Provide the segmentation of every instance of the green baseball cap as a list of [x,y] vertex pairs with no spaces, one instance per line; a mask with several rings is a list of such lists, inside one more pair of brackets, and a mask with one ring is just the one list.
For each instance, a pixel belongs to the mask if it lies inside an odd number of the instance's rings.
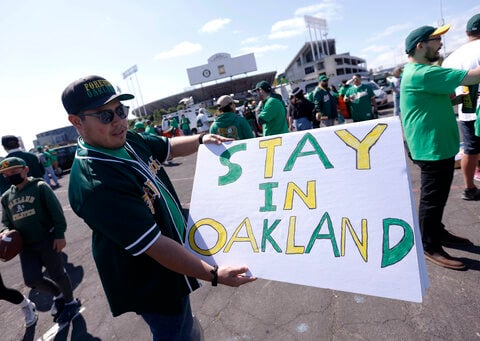
[[328,79],[329,78],[325,75],[323,74],[318,77],[318,81],[327,81]]
[[134,129],[142,128],[145,129],[145,124],[143,122],[139,121],[137,121],[134,125]]
[[8,157],[1,161],[0,168],[0,173],[2,173],[9,169],[18,168],[23,168],[27,165],[23,159],[16,157]]
[[271,91],[271,85],[266,81],[261,81],[259,82],[258,82],[253,90],[255,91],[260,88],[267,92]]
[[466,28],[466,32],[471,32],[476,33],[480,32],[480,14],[476,14],[472,18],[471,17],[467,23]]
[[423,26],[418,28],[414,30],[406,37],[405,42],[405,50],[407,54],[408,54],[415,49],[418,43],[423,42],[431,38],[437,37],[443,35],[449,30],[450,24],[439,27],[440,28],[435,28],[431,26]]

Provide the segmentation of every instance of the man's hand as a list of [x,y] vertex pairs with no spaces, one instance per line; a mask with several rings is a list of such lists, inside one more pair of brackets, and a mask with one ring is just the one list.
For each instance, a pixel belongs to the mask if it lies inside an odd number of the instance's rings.
[[234,139],[232,138],[227,138],[219,135],[213,134],[207,134],[203,136],[202,140],[204,144],[220,144],[224,142],[234,141]]
[[248,267],[244,266],[239,267],[222,267],[218,269],[218,283],[233,287],[237,287],[239,286],[256,280],[256,277],[246,275],[246,272],[248,272]]
[[53,244],[53,249],[58,253],[60,253],[66,245],[66,240],[64,239],[54,239]]

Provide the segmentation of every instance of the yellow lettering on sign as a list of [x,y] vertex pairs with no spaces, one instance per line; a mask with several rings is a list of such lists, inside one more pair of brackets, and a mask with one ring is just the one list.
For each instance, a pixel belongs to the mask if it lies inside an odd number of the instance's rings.
[[296,218],[295,216],[291,216],[289,222],[288,234],[287,241],[287,247],[285,253],[288,254],[303,254],[306,247],[302,246],[296,246],[295,243],[295,230]]
[[[232,236],[228,242],[225,247],[224,252],[227,253],[229,252],[234,242],[250,242],[251,245],[254,253],[258,253],[259,249],[254,236],[252,228],[251,223],[248,217],[246,217],[235,230]],[[241,230],[244,225],[247,233],[247,237],[239,237],[238,235]]]
[[275,148],[282,145],[282,140],[280,137],[276,138],[275,138],[267,140],[263,140],[259,142],[260,149],[261,148],[266,148],[266,154],[264,174],[264,178],[271,178],[273,175],[274,164],[274,160]]
[[370,157],[369,152],[372,146],[378,141],[380,137],[387,127],[387,124],[378,124],[368,133],[362,141],[360,141],[347,130],[346,129],[335,131],[335,133],[343,142],[356,151],[357,155],[356,168],[360,170],[365,170],[370,169]]
[[289,182],[287,185],[286,193],[284,205],[284,210],[292,210],[293,204],[293,197],[295,192],[299,196],[309,209],[313,209],[316,208],[316,185],[315,187],[316,182],[315,180],[311,180],[307,182],[307,191],[306,195],[294,182]]
[[[209,218],[205,218],[198,221],[192,226],[189,232],[188,237],[188,241],[191,248],[196,252],[200,254],[205,256],[209,256],[218,253],[223,247],[227,239],[227,232],[224,226],[219,222],[213,219]],[[202,249],[196,244],[195,239],[195,232],[202,226],[209,226],[213,228],[217,232],[218,236],[216,244],[212,248],[206,249]]]
[[362,242],[358,237],[358,236],[353,228],[351,223],[349,219],[343,216],[341,226],[341,256],[345,256],[345,249],[346,231],[347,227],[350,232],[351,236],[352,236],[356,246],[365,262],[369,261],[368,260],[367,249],[368,243],[367,220],[362,218],[361,223],[361,230]]

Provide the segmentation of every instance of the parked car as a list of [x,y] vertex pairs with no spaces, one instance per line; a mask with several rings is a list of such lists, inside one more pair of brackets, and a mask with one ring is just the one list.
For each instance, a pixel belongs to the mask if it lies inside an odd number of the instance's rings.
[[48,151],[56,153],[58,165],[55,171],[57,175],[63,174],[62,173],[70,170],[72,166],[75,157],[75,153],[77,148],[77,144],[76,143],[70,144],[62,146],[51,148]]
[[381,76],[374,76],[374,78],[373,80],[380,88],[381,89],[388,94],[391,94],[393,91],[391,86],[391,82],[387,76],[383,75]]
[[362,80],[362,84],[366,84],[370,86],[375,94],[375,98],[377,106],[378,109],[389,106],[388,98],[387,93],[383,90],[381,88],[376,82],[369,80]]

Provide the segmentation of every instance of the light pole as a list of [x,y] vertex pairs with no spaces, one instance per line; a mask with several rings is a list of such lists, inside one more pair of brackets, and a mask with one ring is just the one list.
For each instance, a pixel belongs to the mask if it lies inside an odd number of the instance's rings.
[[132,87],[134,90],[135,95],[136,95],[135,87],[135,83],[134,85],[131,75],[135,76],[135,78],[138,90],[139,96],[135,96],[136,99],[137,107],[141,106],[138,103],[138,97],[140,97],[141,104],[143,109],[143,115],[141,115],[140,109],[139,112],[139,116],[147,116],[147,114],[145,106],[143,101],[143,97],[140,89],[140,85],[136,74],[138,70],[137,65],[134,65],[128,69],[124,72],[122,73],[123,79],[127,79],[127,86],[129,86],[129,80]]
[[[440,0],[440,18],[438,24],[440,26],[441,26],[445,25],[445,21],[443,15],[443,2],[444,1]],[[444,36],[442,41],[443,43],[444,59],[446,56],[446,44],[445,40],[446,40],[445,36]]]

